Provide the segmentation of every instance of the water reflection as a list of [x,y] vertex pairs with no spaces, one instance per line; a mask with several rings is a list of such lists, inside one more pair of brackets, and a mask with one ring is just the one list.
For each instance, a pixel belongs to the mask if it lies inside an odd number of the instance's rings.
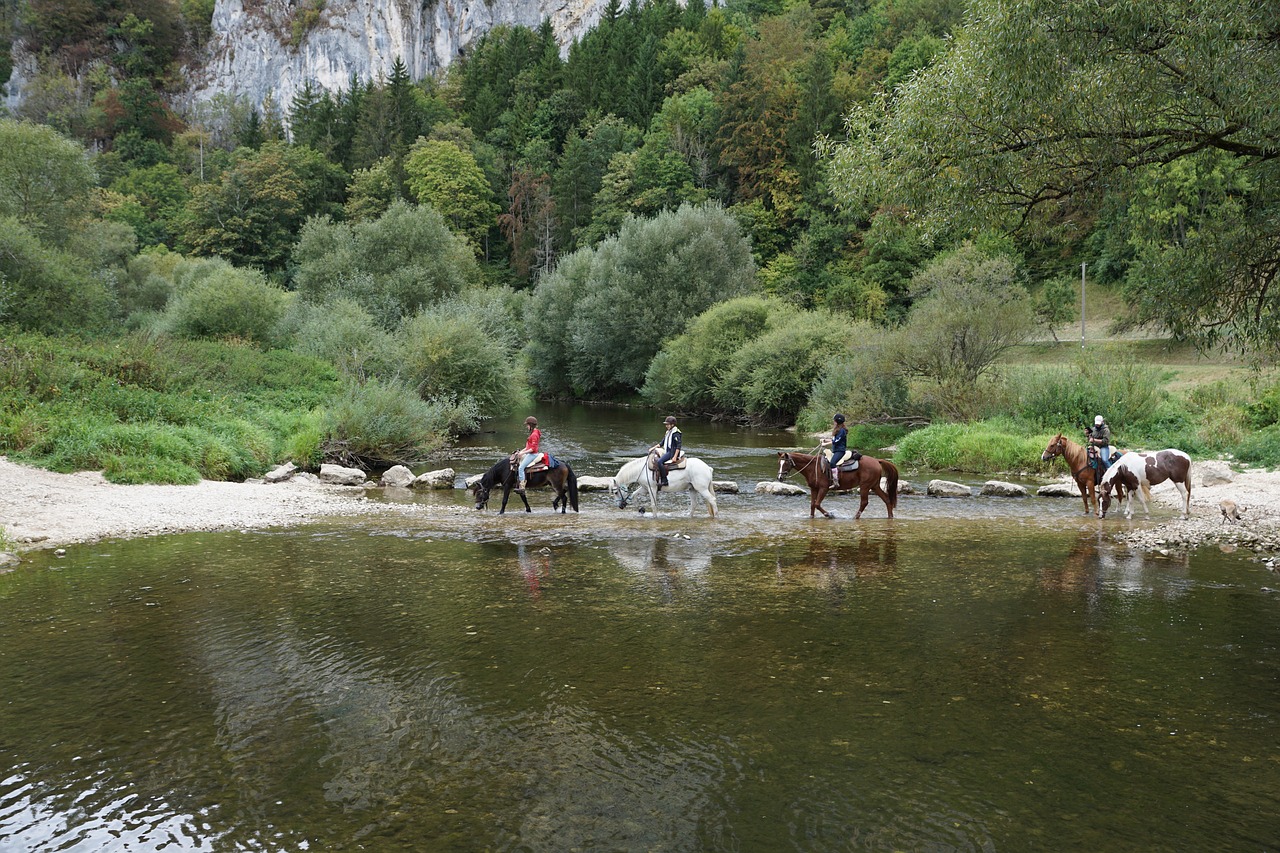
[[1188,577],[1192,557],[1187,553],[1149,554],[1114,542],[1101,530],[1080,536],[1061,560],[1049,560],[1043,564],[1040,573],[1040,585],[1046,589],[1095,597],[1105,591],[1113,590],[1126,595],[1153,596],[1172,600],[1187,594],[1190,584]]

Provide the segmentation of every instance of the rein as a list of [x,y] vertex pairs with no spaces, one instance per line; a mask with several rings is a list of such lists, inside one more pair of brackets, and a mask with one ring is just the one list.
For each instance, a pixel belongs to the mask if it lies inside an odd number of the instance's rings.
[[810,454],[812,458],[802,466],[795,466],[793,458],[793,454],[788,453],[788,458],[792,460],[792,466],[794,471],[802,473],[806,468],[815,463],[820,458],[821,448],[821,444],[815,448],[816,454]]

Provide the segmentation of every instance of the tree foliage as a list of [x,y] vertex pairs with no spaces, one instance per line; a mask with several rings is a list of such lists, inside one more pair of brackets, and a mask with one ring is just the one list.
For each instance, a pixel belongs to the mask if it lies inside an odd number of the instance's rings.
[[754,291],[754,268],[747,242],[737,223],[718,206],[685,206],[647,220],[628,219],[619,234],[592,249],[579,249],[539,283],[532,299],[529,348],[534,386],[547,393],[603,394],[631,393],[642,386],[648,365],[666,338],[679,334],[685,324],[714,303]]
[[1144,270],[1129,281],[1141,314],[1203,344],[1223,342],[1268,346],[1280,337],[1280,291],[1273,285],[1280,266],[1280,89],[1280,46],[1275,27],[1280,11],[1276,3],[1143,0],[1118,4],[1072,4],[978,0],[947,54],[931,68],[897,89],[896,99],[854,111],[850,123],[852,138],[837,149],[833,182],[847,204],[890,202],[915,212],[941,231],[991,224],[1057,236],[1077,234],[1089,224],[1084,212],[1109,192],[1133,200],[1141,185],[1182,179],[1173,167],[1188,160],[1214,168],[1227,161],[1239,180],[1229,191],[1202,184],[1212,204],[1206,214],[1189,218],[1190,230],[1144,239]]

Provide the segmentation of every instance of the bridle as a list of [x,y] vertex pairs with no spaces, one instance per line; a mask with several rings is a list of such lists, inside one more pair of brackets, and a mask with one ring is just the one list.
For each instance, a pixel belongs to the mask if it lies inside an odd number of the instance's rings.
[[[820,455],[812,455],[809,461],[803,465],[797,466],[795,463],[791,452],[784,452],[783,457],[791,467],[791,471],[784,474],[780,471],[779,475],[779,479],[794,472],[802,472],[811,465],[814,465],[820,457]],[[814,449],[820,453],[821,445]]]

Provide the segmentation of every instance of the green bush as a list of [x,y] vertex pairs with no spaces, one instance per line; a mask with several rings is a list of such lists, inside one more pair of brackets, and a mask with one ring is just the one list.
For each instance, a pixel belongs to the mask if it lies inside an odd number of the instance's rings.
[[480,273],[474,254],[463,239],[450,232],[442,216],[430,207],[411,205],[397,201],[378,219],[349,225],[324,218],[311,219],[302,229],[293,253],[296,286],[304,301],[321,305],[343,297],[356,301],[387,330],[392,330],[405,318],[413,316],[479,281]]
[[772,323],[795,312],[783,303],[759,297],[741,297],[713,306],[691,322],[686,332],[666,342],[649,367],[642,392],[647,401],[659,407],[687,412],[719,412],[725,409],[716,399],[717,388],[730,368],[740,348],[766,331]]
[[280,330],[281,336],[292,340],[292,348],[296,351],[331,362],[342,372],[355,377],[384,376],[393,373],[396,367],[395,341],[358,302],[344,297],[321,306],[296,300],[287,313]]
[[845,414],[851,424],[861,421],[883,421],[918,413],[912,411],[908,384],[900,368],[892,357],[893,347],[890,340],[895,333],[863,323],[852,325],[848,333],[849,350],[835,355],[821,369],[808,401],[799,417],[798,424],[803,430],[814,431],[828,429],[833,415],[837,412]]
[[780,325],[743,346],[734,357],[734,363],[720,386],[719,402],[739,409],[758,422],[794,424],[797,415],[808,399],[811,389],[832,357],[844,357],[851,335],[851,324],[846,317],[825,312],[797,312],[787,318]]
[[411,465],[420,463],[445,444],[452,432],[461,427],[474,431],[478,418],[474,404],[438,399],[425,401],[418,396],[414,388],[401,381],[370,379],[363,382],[349,382],[342,393],[328,409],[323,420],[324,441],[322,446],[326,459],[368,468],[402,464]]
[[1048,434],[1030,437],[1018,424],[1006,419],[966,424],[944,423],[932,425],[909,433],[899,439],[894,459],[901,466],[908,465],[936,471],[959,471],[983,473],[1001,471],[1015,472],[1048,470],[1048,464],[1041,461],[1040,457],[1052,436]]
[[45,245],[32,230],[15,218],[0,216],[0,272],[6,295],[5,319],[24,329],[43,331],[92,331],[105,327],[114,310],[112,294],[104,283],[108,276],[96,275],[85,260],[63,249]]
[[1247,404],[1247,412],[1250,423],[1255,429],[1261,429],[1280,422],[1280,382],[1267,388],[1253,401]]
[[288,301],[286,293],[270,283],[259,272],[234,267],[224,262],[214,262],[221,266],[201,277],[171,299],[160,321],[162,330],[168,333],[191,338],[241,339],[263,346],[271,344]]
[[1247,436],[1234,447],[1233,454],[1239,461],[1253,465],[1263,466],[1269,469],[1280,467],[1280,424],[1274,424]]
[[489,417],[511,411],[523,398],[525,375],[517,351],[489,333],[476,311],[456,303],[451,309],[422,314],[406,323],[397,335],[402,377],[415,388],[422,399],[442,398],[473,400],[481,417]]
[[1102,414],[1115,431],[1147,423],[1156,417],[1158,409],[1167,396],[1161,381],[1161,370],[1157,367],[1130,361],[1113,361],[1083,354],[1073,367],[1044,367],[1009,370],[1006,375],[1018,417],[1048,429],[1079,433],[1098,414]]

